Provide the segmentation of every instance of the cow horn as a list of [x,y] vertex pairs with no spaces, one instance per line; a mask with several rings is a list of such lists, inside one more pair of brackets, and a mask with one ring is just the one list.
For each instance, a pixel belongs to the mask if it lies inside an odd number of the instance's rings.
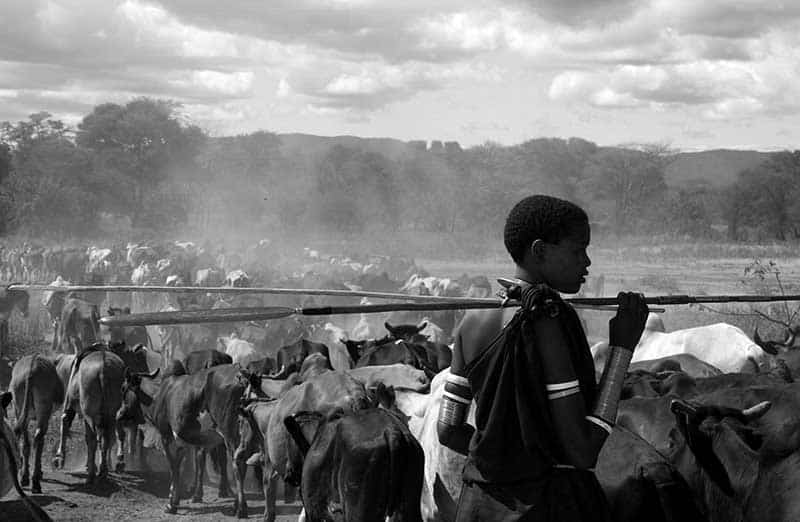
[[134,348],[133,350],[135,353],[140,351],[141,350],[146,349],[146,348],[143,343],[138,343]]
[[277,380],[281,380],[286,378],[286,369],[285,365],[282,365],[280,369],[277,372],[269,374],[262,377],[269,379]]
[[784,341],[783,346],[787,348],[789,348],[794,345],[795,340],[797,333],[794,328],[788,328],[788,332],[787,339]]
[[765,414],[771,407],[771,402],[767,401],[764,401],[742,411],[742,414],[748,422],[759,418]]

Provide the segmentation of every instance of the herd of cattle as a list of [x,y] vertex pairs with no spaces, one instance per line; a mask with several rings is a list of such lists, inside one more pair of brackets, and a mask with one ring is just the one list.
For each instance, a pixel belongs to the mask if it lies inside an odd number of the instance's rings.
[[[44,297],[56,329],[51,354],[27,354],[14,363],[9,391],[2,394],[3,428],[0,439],[0,496],[6,494],[16,480],[17,438],[22,446],[18,483],[41,493],[43,445],[52,411],[61,411],[61,431],[53,466],[64,465],[66,440],[76,415],[82,417],[86,434],[88,481],[108,480],[115,445],[114,470],[122,471],[130,459],[144,467],[143,445],[164,453],[170,469],[169,513],[175,513],[184,494],[183,460],[192,454],[191,499],[202,502],[206,455],[218,471],[220,495],[233,493],[236,516],[246,517],[245,476],[251,467],[263,486],[265,520],[275,520],[278,486],[290,500],[298,487],[307,520],[453,520],[461,486],[460,475],[465,458],[438,443],[436,423],[449,367],[457,315],[380,314],[329,317],[309,322],[286,320],[255,324],[222,324],[163,327],[152,332],[142,327],[101,329],[97,320],[101,313],[263,305],[264,295],[199,294],[191,299],[164,294],[106,295],[53,293]],[[595,471],[608,497],[615,521],[800,520],[800,474],[793,468],[800,458],[800,388],[792,380],[800,371],[800,350],[794,350],[794,331],[783,342],[763,341],[725,323],[668,332],[658,316],[651,315],[627,378],[616,426],[599,457]],[[426,275],[408,259],[378,258],[354,261],[306,252],[297,272],[287,276],[272,272],[268,279],[252,265],[195,264],[176,273],[158,270],[156,255],[141,259],[131,254],[144,247],[128,247],[127,268],[155,266],[159,284],[176,275],[186,284],[218,285],[199,278],[201,270],[225,273],[228,285],[263,283],[300,288],[340,288],[486,297],[492,291],[486,277],[447,279]],[[5,292],[0,301],[27,314],[28,298],[26,292]],[[598,372],[602,369],[608,347],[602,342],[591,347]],[[82,275],[42,272],[62,283],[91,274],[84,265]],[[31,517],[45,521],[47,516],[31,502]],[[5,405],[14,403],[15,421],[5,420]],[[295,306],[308,303],[294,296],[280,296]],[[28,425],[33,424],[33,463]],[[123,282],[109,277],[106,271],[103,282]]]

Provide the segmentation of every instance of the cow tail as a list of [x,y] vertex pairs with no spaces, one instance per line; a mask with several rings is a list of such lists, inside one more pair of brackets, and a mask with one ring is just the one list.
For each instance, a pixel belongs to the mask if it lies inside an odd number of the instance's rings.
[[9,463],[9,471],[11,475],[14,488],[31,514],[32,518],[35,522],[52,522],[52,520],[43,509],[30,499],[24,492],[18,480],[18,471],[17,462],[12,450],[12,441],[9,441],[4,430],[0,429],[0,445],[5,453]]
[[[100,366],[100,377],[99,382],[101,402],[99,419],[98,423],[95,427],[98,433],[103,433],[105,429],[107,415],[106,414],[105,409],[107,401],[104,388],[105,376],[105,365],[107,356],[105,350],[101,350],[102,356],[102,363]],[[113,419],[114,412],[110,413]]]
[[388,478],[386,484],[388,495],[386,507],[386,516],[392,516],[400,507],[403,491],[401,485],[393,482],[398,479],[402,480],[404,473],[402,467],[402,463],[398,461],[395,454],[397,443],[396,437],[389,431],[385,429],[384,436],[388,453]]
[[31,375],[33,371],[33,367],[38,354],[35,354],[31,357],[28,371],[24,383],[24,388],[22,404],[20,410],[16,412],[17,418],[13,431],[18,436],[23,432],[21,431],[27,428],[28,418],[28,400],[32,392],[30,383]]

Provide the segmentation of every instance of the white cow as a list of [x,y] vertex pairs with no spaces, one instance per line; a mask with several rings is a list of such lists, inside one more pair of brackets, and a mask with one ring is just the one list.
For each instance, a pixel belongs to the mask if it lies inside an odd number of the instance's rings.
[[[663,323],[659,320],[652,320],[653,314],[648,319],[648,324],[634,352],[632,362],[636,362],[657,359],[680,354],[688,354],[719,369],[725,373],[755,371],[766,354],[756,343],[739,328],[726,323],[719,323],[668,332],[663,332]],[[602,370],[608,351],[608,343],[602,342],[592,346],[596,369]]]
[[239,338],[235,332],[228,337],[220,337],[218,340],[223,351],[232,358],[234,364],[238,362],[242,367],[246,367],[251,362],[260,360],[266,357],[257,350],[253,344],[248,341]]
[[[451,374],[448,367],[435,376],[431,383],[431,390],[429,394],[422,394],[411,392],[396,392],[398,408],[410,417],[409,428],[421,444],[425,455],[424,477],[421,500],[421,513],[424,521],[434,521],[443,520],[439,512],[442,508],[449,513],[454,509],[461,490],[461,474],[465,461],[465,457],[440,444],[438,440],[437,427],[439,408],[443,398],[445,380]],[[468,424],[475,426],[474,416],[475,406],[473,401],[468,418]],[[436,490],[436,499],[433,495]],[[437,504],[437,499],[441,505]]]
[[388,387],[393,387],[396,392],[402,390],[417,392],[424,392],[430,387],[430,381],[423,371],[406,364],[398,363],[399,364],[368,366],[346,370],[347,373],[357,380],[363,383],[366,388],[371,388],[376,386],[381,383]]

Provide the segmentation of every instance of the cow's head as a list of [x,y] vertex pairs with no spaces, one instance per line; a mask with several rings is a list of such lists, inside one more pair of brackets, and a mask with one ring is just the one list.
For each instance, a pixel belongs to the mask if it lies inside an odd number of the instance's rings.
[[423,322],[419,325],[405,324],[394,326],[385,321],[384,325],[389,334],[392,339],[398,339],[413,342],[421,335],[420,332],[427,327],[428,322]]
[[411,417],[407,415],[397,406],[395,390],[393,386],[386,386],[384,383],[380,382],[375,386],[367,389],[367,398],[369,402],[369,406],[383,409],[391,414],[407,425]]
[[685,444],[675,444],[674,452],[671,458],[676,464],[680,471],[689,481],[691,486],[698,487],[697,481],[702,481],[700,470],[704,471],[712,483],[730,497],[735,495],[738,483],[732,485],[731,476],[739,482],[743,477],[757,472],[757,453],[762,443],[762,437],[759,430],[747,424],[762,416],[770,409],[771,403],[765,401],[745,410],[709,405],[699,405],[680,400],[672,400],[671,410],[675,416],[678,429],[684,440]]
[[792,327],[786,328],[786,338],[782,341],[778,341],[762,340],[758,332],[757,326],[754,330],[753,341],[766,352],[771,355],[776,355],[787,352],[793,349],[797,335],[800,333],[800,326],[796,326]]

